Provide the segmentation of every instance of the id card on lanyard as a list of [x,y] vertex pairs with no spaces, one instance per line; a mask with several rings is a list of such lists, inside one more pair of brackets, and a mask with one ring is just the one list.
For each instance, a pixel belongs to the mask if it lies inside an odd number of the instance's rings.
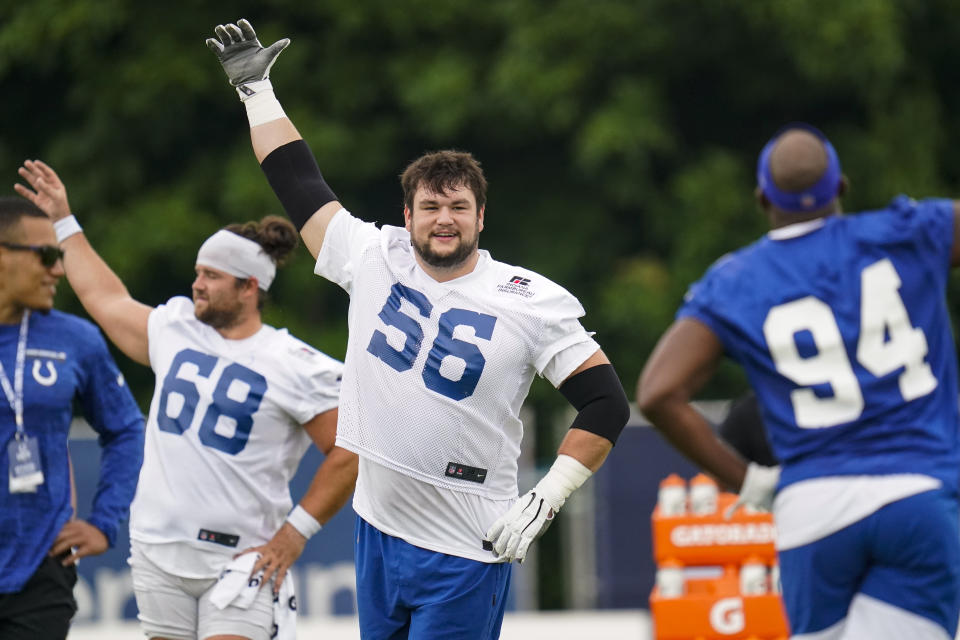
[[16,354],[13,385],[9,380],[0,361],[0,385],[15,415],[16,433],[7,445],[9,473],[9,489],[11,493],[33,493],[44,481],[37,437],[26,434],[23,419],[23,379],[25,364],[25,357],[30,311],[25,310],[21,321]]

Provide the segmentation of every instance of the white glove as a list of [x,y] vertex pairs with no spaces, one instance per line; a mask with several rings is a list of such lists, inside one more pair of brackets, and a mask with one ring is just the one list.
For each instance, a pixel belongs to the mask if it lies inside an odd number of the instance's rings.
[[270,70],[279,55],[290,43],[289,38],[284,38],[265,48],[260,43],[253,28],[247,20],[241,18],[237,24],[218,25],[215,29],[216,38],[207,38],[206,43],[218,58],[231,84],[236,87],[243,98],[245,85],[267,80],[269,78]]
[[493,552],[501,559],[508,561],[518,560],[522,562],[531,543],[545,532],[569,495],[580,486],[593,472],[571,456],[560,455],[550,470],[533,489],[518,499],[505,514],[498,519],[487,531],[486,539],[493,543]]
[[726,510],[725,518],[729,519],[739,506],[745,505],[764,511],[770,511],[772,507],[774,496],[780,475],[780,466],[769,467],[750,462],[745,477],[740,489],[737,501]]
[[488,531],[486,537],[493,542],[493,551],[499,557],[509,562],[515,559],[522,562],[531,543],[546,531],[559,509],[545,500],[534,488],[515,502],[508,511],[493,524]]

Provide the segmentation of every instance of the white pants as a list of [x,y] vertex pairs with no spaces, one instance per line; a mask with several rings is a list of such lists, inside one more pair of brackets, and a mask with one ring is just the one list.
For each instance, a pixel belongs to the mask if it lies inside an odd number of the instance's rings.
[[[164,571],[150,560],[132,543],[130,562],[134,589],[142,629],[148,638],[158,637],[173,640],[200,640],[217,635],[236,635],[252,640],[270,640],[273,630],[274,618],[272,590],[269,585],[261,590],[255,602],[247,609],[228,606],[220,610],[209,601],[209,593],[217,583],[217,578],[182,578]],[[225,557],[225,566],[230,557]]]

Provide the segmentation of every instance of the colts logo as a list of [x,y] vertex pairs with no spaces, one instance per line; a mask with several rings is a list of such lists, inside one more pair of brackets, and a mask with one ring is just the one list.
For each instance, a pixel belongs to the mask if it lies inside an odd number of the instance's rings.
[[32,371],[32,375],[36,382],[44,386],[51,386],[55,384],[58,378],[57,372],[52,360],[47,360],[43,363],[46,373],[42,373],[41,360],[34,360]]

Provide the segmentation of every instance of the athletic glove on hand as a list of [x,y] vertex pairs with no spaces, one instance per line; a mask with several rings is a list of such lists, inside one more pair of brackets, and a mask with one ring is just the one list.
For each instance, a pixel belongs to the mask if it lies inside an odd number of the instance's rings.
[[549,527],[563,502],[558,505],[550,503],[535,487],[516,501],[507,512],[496,521],[487,532],[486,538],[493,543],[493,551],[497,556],[510,562],[516,559],[522,562],[532,542],[541,536]]
[[231,84],[243,93],[243,85],[269,79],[270,70],[279,55],[290,43],[289,38],[284,38],[265,48],[260,43],[252,26],[246,19],[241,19],[235,24],[230,23],[215,27],[216,38],[207,38],[206,43],[218,58]]
[[780,466],[767,467],[751,462],[748,466],[744,480],[740,489],[737,501],[727,509],[725,516],[728,520],[740,506],[744,505],[765,511],[771,511],[774,497],[780,474]]
[[518,499],[505,514],[490,527],[485,538],[493,544],[493,552],[501,559],[508,561],[517,560],[522,562],[531,543],[542,535],[552,522],[555,515],[565,503],[566,499],[592,475],[592,471],[570,455],[560,454],[549,471],[532,490]]

